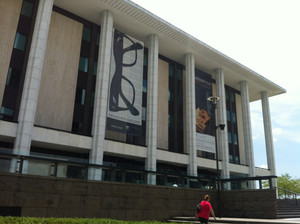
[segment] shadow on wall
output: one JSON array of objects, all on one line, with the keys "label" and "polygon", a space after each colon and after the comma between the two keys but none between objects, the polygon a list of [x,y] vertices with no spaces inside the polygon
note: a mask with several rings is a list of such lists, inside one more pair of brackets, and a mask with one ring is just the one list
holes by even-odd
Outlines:
[{"label": "shadow on wall", "polygon": [[[217,215],[217,192],[213,190],[203,190],[174,187],[121,183],[65,179],[5,173],[0,173],[0,189],[1,196],[0,206],[7,208],[17,207],[21,208],[20,216],[43,217],[90,217],[109,218],[127,220],[153,220],[164,221],[175,216],[194,216],[196,206],[207,193],[211,196],[211,202]],[[221,192],[221,196],[222,202],[221,206],[223,215],[234,217],[276,218],[276,212],[273,214],[276,209],[276,192],[272,190],[254,190],[250,191],[227,191]]]}]

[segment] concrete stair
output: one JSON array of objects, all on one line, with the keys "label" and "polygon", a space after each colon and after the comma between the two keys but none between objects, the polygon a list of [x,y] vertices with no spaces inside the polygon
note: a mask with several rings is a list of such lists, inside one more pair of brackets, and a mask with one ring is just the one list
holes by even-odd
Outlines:
[{"label": "concrete stair", "polygon": [[286,199],[280,199],[278,200],[277,201],[277,218],[296,218],[300,217],[300,200],[290,199],[284,200]]},{"label": "concrete stair", "polygon": [[[298,224],[300,223],[300,219],[261,219],[241,218],[229,218],[223,217],[225,218],[217,218],[217,220],[216,221],[211,218],[210,217],[209,223],[228,224],[284,224],[282,223],[289,224]],[[170,222],[175,223],[192,224],[199,223],[199,221],[196,221],[194,217],[175,217],[167,221]]]},{"label": "concrete stair", "polygon": [[[194,218],[196,217],[173,217],[172,219],[168,220],[167,221],[167,222],[178,223],[192,224],[195,223],[199,224],[199,221]],[[216,223],[218,222],[215,222],[212,220],[210,220],[209,223]],[[217,223],[221,224],[220,223],[220,222]]]}]

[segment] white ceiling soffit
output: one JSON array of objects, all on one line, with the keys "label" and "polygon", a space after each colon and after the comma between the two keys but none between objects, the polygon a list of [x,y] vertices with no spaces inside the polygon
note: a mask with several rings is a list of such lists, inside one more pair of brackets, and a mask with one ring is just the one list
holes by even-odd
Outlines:
[{"label": "white ceiling soffit", "polygon": [[245,79],[248,83],[250,101],[260,100],[260,91],[267,91],[269,96],[281,94],[287,91],[278,85],[232,59],[192,36],[183,31],[129,0],[54,0],[54,4],[85,19],[100,25],[101,23],[101,11],[106,10],[112,11],[114,15],[114,27],[137,39],[145,42],[145,46],[148,47],[147,36],[150,34],[157,34],[159,37],[159,53],[164,56],[184,65],[184,55],[187,53],[193,53],[195,56],[196,68],[213,75],[215,68],[223,68],[224,74],[225,84],[235,89],[240,90],[239,82]]}]

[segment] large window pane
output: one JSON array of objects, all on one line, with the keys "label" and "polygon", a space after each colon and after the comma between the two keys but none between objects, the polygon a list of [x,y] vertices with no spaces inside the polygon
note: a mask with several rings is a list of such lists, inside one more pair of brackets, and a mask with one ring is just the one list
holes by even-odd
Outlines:
[{"label": "large window pane", "polygon": [[23,3],[21,11],[21,15],[23,15],[30,18],[32,16],[33,8],[33,4],[27,1],[23,1]]},{"label": "large window pane", "polygon": [[235,93],[231,93],[231,99],[232,103],[235,103]]},{"label": "large window pane", "polygon": [[228,142],[229,144],[232,143],[232,136],[231,132],[228,132]]},{"label": "large window pane", "polygon": [[0,112],[0,114],[11,116],[13,116],[14,112],[14,110],[9,108],[7,108],[3,106],[2,105]]},{"label": "large window pane", "polygon": [[83,30],[82,39],[89,42],[91,37],[91,33],[90,28],[89,28],[85,26],[84,26]]},{"label": "large window pane", "polygon": [[97,61],[94,62],[93,75],[97,75],[97,69],[98,65]]},{"label": "large window pane", "polygon": [[231,111],[227,110],[227,121],[230,121],[231,119],[230,112]]},{"label": "large window pane", "polygon": [[233,122],[236,123],[236,113],[234,111],[232,114]]},{"label": "large window pane", "polygon": [[17,32],[16,35],[15,41],[14,44],[14,48],[17,49],[24,51],[26,46],[27,37],[26,36],[21,34]]},{"label": "large window pane", "polygon": [[88,72],[88,58],[84,57],[80,57],[79,68],[79,70],[84,72]]},{"label": "large window pane", "polygon": [[76,93],[75,99],[76,103],[78,103],[82,105],[84,105],[85,101],[85,94],[86,90],[85,89],[77,88]]},{"label": "large window pane", "polygon": [[10,67],[8,73],[6,84],[7,86],[16,87],[19,85],[20,78],[21,74],[21,71],[17,69],[14,69]]},{"label": "large window pane", "polygon": [[237,134],[234,134],[234,144],[237,145],[238,145],[238,138]]}]

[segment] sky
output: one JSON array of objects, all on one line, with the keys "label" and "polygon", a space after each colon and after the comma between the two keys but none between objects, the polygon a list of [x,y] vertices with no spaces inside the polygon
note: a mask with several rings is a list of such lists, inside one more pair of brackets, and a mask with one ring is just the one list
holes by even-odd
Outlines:
[{"label": "sky", "polygon": [[[300,61],[300,0],[295,0],[132,0],[132,1],[210,46],[242,64],[287,90],[287,93],[269,98],[277,175],[280,176],[287,173],[294,178],[300,178]],[[267,164],[261,102],[260,100],[250,104],[255,166],[266,168]]]}]

